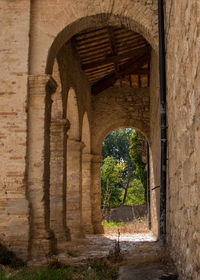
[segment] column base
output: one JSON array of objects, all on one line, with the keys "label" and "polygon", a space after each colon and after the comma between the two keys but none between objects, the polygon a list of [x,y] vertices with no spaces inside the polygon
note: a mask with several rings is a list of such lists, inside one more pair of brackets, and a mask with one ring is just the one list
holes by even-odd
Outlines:
[{"label": "column base", "polygon": [[37,262],[42,259],[46,259],[47,257],[51,255],[52,251],[52,240],[50,238],[36,239],[32,238],[31,243],[31,254],[30,258],[33,262],[35,261]]},{"label": "column base", "polygon": [[70,232],[71,240],[73,241],[79,239],[84,239],[85,237],[85,235],[82,229],[83,228],[77,227],[79,228],[72,227],[74,228],[70,228]]},{"label": "column base", "polygon": [[94,230],[94,234],[104,234],[104,229],[102,225],[103,224],[94,224],[93,226]]},{"label": "column base", "polygon": [[94,234],[94,230],[92,224],[84,224],[83,229],[84,227],[84,233],[87,234]]}]

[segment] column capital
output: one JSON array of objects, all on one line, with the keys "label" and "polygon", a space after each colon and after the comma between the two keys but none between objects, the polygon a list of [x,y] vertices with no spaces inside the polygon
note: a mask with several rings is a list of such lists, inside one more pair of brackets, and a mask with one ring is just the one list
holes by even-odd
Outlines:
[{"label": "column capital", "polygon": [[102,155],[98,154],[92,154],[92,162],[95,163],[101,163],[102,159]]},{"label": "column capital", "polygon": [[57,88],[57,84],[56,82],[51,75],[45,74],[41,74],[36,75],[30,75],[28,76],[29,90],[31,96],[34,95],[44,95],[49,94],[49,95],[53,94],[56,90]]},{"label": "column capital", "polygon": [[52,119],[51,122],[51,126],[54,127],[62,127],[67,130],[70,128],[70,123],[68,119],[60,118],[55,118],[57,119]]},{"label": "column capital", "polygon": [[85,144],[81,141],[76,139],[70,138],[68,138],[67,143],[70,145],[74,147],[78,147],[82,150],[85,146]]},{"label": "column capital", "polygon": [[85,162],[91,162],[93,157],[93,155],[88,153],[83,153],[82,156],[82,161]]}]

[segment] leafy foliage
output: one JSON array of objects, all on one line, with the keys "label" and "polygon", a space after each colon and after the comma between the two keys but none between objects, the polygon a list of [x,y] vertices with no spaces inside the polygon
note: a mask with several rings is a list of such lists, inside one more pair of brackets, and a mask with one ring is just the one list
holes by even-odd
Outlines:
[{"label": "leafy foliage", "polygon": [[103,144],[102,149],[102,153],[103,159],[101,169],[101,181],[102,189],[101,200],[103,208],[106,207],[115,207],[123,204],[127,205],[136,204],[136,205],[145,203],[145,188],[146,184],[145,165],[142,160],[142,156],[144,152],[144,138],[142,134],[131,129],[120,129],[113,132],[107,136]]},{"label": "leafy foliage", "polygon": [[135,178],[131,181],[130,186],[128,190],[126,200],[125,205],[137,205],[144,204],[145,202],[145,193],[144,188],[140,180]]},{"label": "leafy foliage", "polygon": [[125,165],[123,162],[121,163],[112,157],[106,157],[103,162],[103,164],[101,167],[101,184],[102,186],[101,199],[103,207],[114,207],[118,206],[121,202],[120,198],[122,194],[122,190],[119,185],[122,179],[122,174],[125,167]]},{"label": "leafy foliage", "polygon": [[130,139],[130,155],[133,163],[136,169],[134,172],[134,173],[136,176],[141,182],[145,190],[145,199],[146,201],[146,196],[147,190],[146,192],[147,186],[147,173],[145,169],[146,168],[146,164],[143,161],[143,156],[145,153],[145,138],[140,132],[136,131],[134,131]]},{"label": "leafy foliage", "polygon": [[104,159],[109,156],[111,156],[116,159],[116,160],[121,161],[128,163],[131,163],[131,157],[129,153],[129,150],[130,138],[133,132],[133,130],[131,129],[125,128],[127,129],[121,129],[114,131],[111,133],[106,137],[102,146],[102,153],[103,159]]}]

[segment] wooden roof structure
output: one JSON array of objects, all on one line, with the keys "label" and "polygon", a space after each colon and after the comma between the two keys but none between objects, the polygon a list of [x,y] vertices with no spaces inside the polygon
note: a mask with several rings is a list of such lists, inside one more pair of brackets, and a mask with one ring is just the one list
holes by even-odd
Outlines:
[{"label": "wooden roof structure", "polygon": [[74,46],[79,54],[81,66],[87,77],[92,90],[92,94],[94,95],[98,94],[107,88],[118,84],[122,85],[122,81],[128,79],[129,86],[133,86],[134,82],[134,76],[137,77],[137,85],[133,87],[144,87],[149,86],[149,73],[150,51],[150,46],[144,38],[144,37],[137,33],[121,27],[115,27],[108,26],[95,29],[88,29],[74,36],[72,41]]}]

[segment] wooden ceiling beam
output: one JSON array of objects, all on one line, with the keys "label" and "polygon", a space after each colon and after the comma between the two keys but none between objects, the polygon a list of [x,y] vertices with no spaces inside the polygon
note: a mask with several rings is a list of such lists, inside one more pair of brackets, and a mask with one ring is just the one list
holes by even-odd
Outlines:
[{"label": "wooden ceiling beam", "polygon": [[125,75],[132,74],[132,73],[137,71],[137,70],[148,62],[149,58],[149,54],[143,54],[143,55],[139,57],[135,57],[127,63],[120,67],[119,72],[119,76],[114,73],[105,77],[94,84],[92,86],[92,95],[96,95],[103,91],[104,90],[112,86],[114,86],[113,85],[119,77],[124,77]]},{"label": "wooden ceiling beam", "polygon": [[108,30],[108,34],[111,48],[111,52],[112,56],[116,58],[113,62],[114,64],[116,75],[119,71],[119,66],[118,64],[119,60],[118,56],[117,47],[114,34],[113,30],[111,26],[110,26],[106,29]]},{"label": "wooden ceiling beam", "polygon": [[137,49],[134,49],[125,53],[117,55],[113,55],[104,59],[103,59],[93,62],[85,64],[82,64],[82,69],[85,70],[98,67],[99,66],[105,65],[110,63],[114,63],[116,60],[117,58],[118,62],[120,59],[126,58],[130,58],[134,57],[139,56],[144,53],[145,53],[147,48],[145,45],[145,47]]}]

